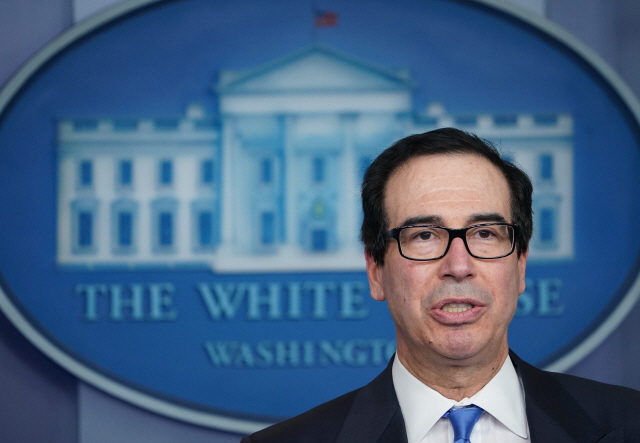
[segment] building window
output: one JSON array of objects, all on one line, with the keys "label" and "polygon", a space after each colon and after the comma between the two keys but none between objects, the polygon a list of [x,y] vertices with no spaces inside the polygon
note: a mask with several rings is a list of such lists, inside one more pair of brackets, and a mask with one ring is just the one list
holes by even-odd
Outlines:
[{"label": "building window", "polygon": [[83,248],[91,247],[93,244],[93,213],[88,211],[82,211],[78,213],[78,247]]},{"label": "building window", "polygon": [[111,207],[111,236],[112,248],[114,253],[131,253],[135,251],[136,237],[136,229],[137,209],[138,205],[135,201],[127,199],[122,199],[114,202]]},{"label": "building window", "polygon": [[534,226],[536,226],[532,239],[532,249],[551,252],[560,248],[559,239],[559,229],[561,221],[561,214],[560,209],[561,201],[561,197],[553,193],[543,193],[539,192],[533,194],[533,202]]},{"label": "building window", "polygon": [[271,245],[275,243],[275,217],[273,212],[263,212],[261,216],[262,227],[261,232],[261,240],[263,245]]},{"label": "building window", "polygon": [[219,243],[219,218],[216,204],[214,200],[203,200],[194,200],[191,205],[191,215],[192,219],[191,226],[191,236],[192,246],[194,251],[202,251],[211,250]]},{"label": "building window", "polygon": [[203,211],[198,214],[198,234],[199,244],[204,247],[212,246],[213,240],[212,230],[213,224],[213,216],[211,212]]},{"label": "building window", "polygon": [[313,160],[312,173],[314,182],[319,183],[323,182],[325,179],[325,160],[322,158],[314,158]]},{"label": "building window", "polygon": [[540,241],[543,243],[548,243],[555,242],[556,238],[556,216],[555,211],[551,208],[543,208],[540,213]]},{"label": "building window", "polygon": [[159,237],[158,242],[161,247],[169,247],[173,245],[173,214],[170,212],[160,212],[159,217]]},{"label": "building window", "polygon": [[91,160],[82,160],[79,165],[79,169],[80,187],[91,187],[93,183],[93,166]]},{"label": "building window", "polygon": [[133,214],[130,212],[120,212],[118,215],[118,245],[122,247],[130,247],[132,244],[133,218]]},{"label": "building window", "polygon": [[540,169],[540,178],[546,181],[553,180],[554,170],[553,160],[553,156],[549,154],[544,154],[539,157]]},{"label": "building window", "polygon": [[121,160],[119,166],[119,182],[121,186],[127,187],[132,185],[133,175],[133,165],[131,160]]},{"label": "building window", "polygon": [[214,181],[214,163],[212,159],[202,160],[201,169],[201,180],[203,184],[208,185],[212,185]]},{"label": "building window", "polygon": [[327,251],[327,231],[323,229],[316,229],[312,231],[312,251]]},{"label": "building window", "polygon": [[273,163],[271,159],[263,159],[261,163],[261,181],[266,184],[271,183],[272,183],[273,179]]},{"label": "building window", "polygon": [[161,253],[174,252],[176,248],[176,230],[178,226],[177,219],[177,209],[178,205],[176,200],[172,198],[161,198],[152,202],[152,247],[154,252]]},{"label": "building window", "polygon": [[167,186],[172,184],[173,178],[173,165],[171,160],[162,160],[160,164],[160,184]]},{"label": "building window", "polygon": [[71,203],[72,219],[72,224],[71,228],[72,232],[72,249],[74,253],[79,254],[94,253],[96,249],[97,216],[98,203],[96,199],[90,198],[81,198]]}]

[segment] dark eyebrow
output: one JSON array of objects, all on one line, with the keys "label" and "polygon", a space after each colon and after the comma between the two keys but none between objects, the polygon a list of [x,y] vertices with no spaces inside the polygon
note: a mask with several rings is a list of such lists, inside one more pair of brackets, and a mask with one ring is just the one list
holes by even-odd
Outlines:
[{"label": "dark eyebrow", "polygon": [[443,218],[439,216],[435,216],[419,216],[407,218],[400,226],[425,225],[435,225],[442,226],[444,222]]},{"label": "dark eyebrow", "polygon": [[[420,216],[410,217],[404,220],[404,222],[399,226],[428,225],[433,225],[444,226],[444,219],[439,216],[431,215],[429,216]],[[497,213],[483,213],[479,214],[474,214],[468,218],[467,223],[469,225],[480,223],[499,222],[507,222],[503,215]]]},{"label": "dark eyebrow", "polygon": [[501,214],[497,213],[487,213],[483,214],[475,214],[468,218],[468,224],[484,223],[493,222],[502,222],[506,223],[508,221]]}]

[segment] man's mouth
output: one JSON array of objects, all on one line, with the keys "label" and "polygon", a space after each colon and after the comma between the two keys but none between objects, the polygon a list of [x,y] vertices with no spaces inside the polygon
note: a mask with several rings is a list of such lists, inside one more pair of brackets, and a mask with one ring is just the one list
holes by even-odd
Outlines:
[{"label": "man's mouth", "polygon": [[468,310],[473,308],[475,306],[474,305],[466,303],[447,303],[441,307],[441,310],[443,310],[450,313],[460,313]]}]

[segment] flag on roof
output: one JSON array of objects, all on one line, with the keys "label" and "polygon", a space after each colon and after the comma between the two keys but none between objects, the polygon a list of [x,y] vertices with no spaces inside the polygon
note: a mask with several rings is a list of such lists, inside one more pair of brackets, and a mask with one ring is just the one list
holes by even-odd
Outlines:
[{"label": "flag on roof", "polygon": [[320,10],[316,9],[314,12],[314,25],[317,27],[333,27],[337,26],[338,22],[338,15],[336,12],[324,10]]}]

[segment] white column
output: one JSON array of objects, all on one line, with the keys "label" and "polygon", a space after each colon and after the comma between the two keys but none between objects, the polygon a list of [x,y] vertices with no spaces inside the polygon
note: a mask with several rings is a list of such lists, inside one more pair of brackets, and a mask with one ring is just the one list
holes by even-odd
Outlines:
[{"label": "white column", "polygon": [[359,194],[359,184],[357,181],[357,169],[358,165],[354,147],[354,131],[355,119],[347,116],[343,122],[343,129],[345,133],[345,146],[342,157],[342,173],[344,182],[344,186],[339,191],[339,201],[337,217],[338,217],[337,224],[339,244],[343,245],[343,249],[351,250],[358,246],[358,216],[359,212],[358,207],[360,201]]},{"label": "white column", "polygon": [[224,251],[233,245],[234,233],[234,213],[233,180],[234,176],[233,169],[234,164],[233,157],[234,146],[235,142],[233,134],[233,118],[228,116],[223,118],[221,139],[222,167],[222,176],[221,227],[221,246]]},{"label": "white column", "polygon": [[295,170],[296,164],[295,148],[290,137],[293,127],[296,123],[295,117],[287,116],[284,121],[283,136],[283,140],[284,146],[283,153],[285,172],[284,200],[285,208],[284,207],[285,218],[284,222],[286,227],[286,239],[285,247],[289,250],[298,250],[299,222],[297,218],[296,203],[298,196],[296,178],[298,175]]}]

